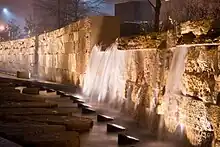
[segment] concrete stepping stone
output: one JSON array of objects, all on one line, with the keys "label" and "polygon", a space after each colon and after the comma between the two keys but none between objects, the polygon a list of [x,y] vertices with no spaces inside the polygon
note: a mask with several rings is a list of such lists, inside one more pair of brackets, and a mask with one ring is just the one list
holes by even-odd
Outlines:
[{"label": "concrete stepping stone", "polygon": [[38,88],[24,88],[22,91],[22,93],[26,94],[39,95],[40,89]]},{"label": "concrete stepping stone", "polygon": [[7,92],[9,93],[0,93],[1,100],[4,101],[20,102],[45,102],[45,98],[39,97],[28,95],[23,94],[19,93],[13,93],[9,92],[11,93]]},{"label": "concrete stepping stone", "polygon": [[13,88],[15,87],[1,87],[0,89],[0,93],[10,93],[8,92],[16,93],[20,93],[20,90],[18,89]]},{"label": "concrete stepping stone", "polygon": [[126,130],[126,128],[122,126],[116,124],[110,123],[108,123],[107,126],[107,132],[121,132]]},{"label": "concrete stepping stone", "polygon": [[72,100],[71,100],[67,98],[45,98],[46,101],[49,102],[59,103],[60,102],[72,103]]},{"label": "concrete stepping stone", "polygon": [[0,147],[23,147],[13,142],[8,140],[1,137],[0,138]]},{"label": "concrete stepping stone", "polygon": [[78,108],[90,108],[93,107],[87,104],[81,103],[79,103],[77,104]]},{"label": "concrete stepping stone", "polygon": [[77,147],[80,145],[79,142],[79,135],[78,133],[73,131],[69,132],[66,132],[64,126],[56,125],[36,125],[19,123],[16,123],[12,124],[0,125],[0,135],[3,136],[8,139],[18,143],[24,146],[46,147],[50,146],[61,147]]},{"label": "concrete stepping stone", "polygon": [[32,122],[29,121],[29,122],[6,123],[0,123],[0,134],[8,133],[12,134],[21,133],[29,132],[29,134],[46,133],[58,132],[62,132],[66,130],[65,126],[61,125],[53,125],[43,124]]},{"label": "concrete stepping stone", "polygon": [[104,122],[113,121],[114,119],[114,118],[104,115],[98,114],[97,117],[97,121],[100,122]]},{"label": "concrete stepping stone", "polygon": [[97,112],[93,109],[91,108],[90,108],[82,107],[82,114],[93,114]]},{"label": "concrete stepping stone", "polygon": [[34,136],[24,135],[24,138],[23,143],[21,142],[22,145],[32,147],[51,147],[49,146],[56,147],[80,147],[80,138],[78,134],[78,133],[72,131],[70,132],[60,132],[56,133],[42,134],[37,135],[39,136],[33,135]]},{"label": "concrete stepping stone", "polygon": [[47,93],[51,93],[56,92],[55,90],[51,89],[47,89],[49,88],[46,89]]},{"label": "concrete stepping stone", "polygon": [[57,109],[56,108],[54,109],[36,108],[10,108],[4,109],[6,108],[2,109],[0,107],[0,115],[10,115],[21,116],[25,116],[42,115],[47,115],[64,116],[72,116],[75,111],[76,113],[78,109],[77,108],[73,109],[61,109],[63,108]]},{"label": "concrete stepping stone", "polygon": [[92,128],[93,124],[93,121],[91,119],[83,117],[74,116],[70,117],[66,116],[48,116],[44,115],[42,116],[29,116],[31,117],[25,116],[5,116],[4,119],[8,121],[17,122],[21,121],[20,122],[25,120],[38,122],[45,123],[52,125],[62,125],[66,127],[66,130],[71,131],[84,132],[88,131]]},{"label": "concrete stepping stone", "polygon": [[139,139],[138,139],[134,137],[123,134],[119,133],[121,134],[118,134],[118,145],[131,145],[139,142]]},{"label": "concrete stepping stone", "polygon": [[56,91],[56,94],[59,95],[64,95],[66,93],[62,91]]},{"label": "concrete stepping stone", "polygon": [[56,104],[49,103],[33,102],[24,102],[16,103],[12,102],[10,103],[10,102],[8,103],[0,104],[0,108],[55,108],[59,106]]},{"label": "concrete stepping stone", "polygon": [[29,72],[21,71],[17,71],[17,75],[16,73],[17,78],[30,79],[31,77],[31,73]]},{"label": "concrete stepping stone", "polygon": [[72,98],[72,102],[75,103],[79,104],[80,103],[85,103],[85,101],[80,99],[73,100]]},{"label": "concrete stepping stone", "polygon": [[0,83],[0,87],[2,88],[7,87],[16,87],[16,84],[14,83]]}]

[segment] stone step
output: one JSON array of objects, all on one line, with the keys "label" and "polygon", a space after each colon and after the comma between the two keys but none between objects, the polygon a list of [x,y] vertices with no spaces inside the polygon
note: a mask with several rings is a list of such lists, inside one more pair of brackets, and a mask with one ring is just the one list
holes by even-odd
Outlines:
[{"label": "stone step", "polygon": [[17,78],[30,79],[31,77],[31,73],[30,72],[22,71],[17,71],[17,75],[16,73]]},{"label": "stone step", "polygon": [[82,107],[82,114],[93,114],[97,112],[93,109],[91,108],[90,108]]},{"label": "stone step", "polygon": [[6,103],[0,104],[0,108],[55,108],[59,106],[56,104],[49,103],[33,102],[24,102],[16,103],[8,102],[10,103]]},{"label": "stone step", "polygon": [[15,89],[15,87],[3,87],[1,88],[0,89],[0,93],[10,93],[8,92],[15,93],[20,93],[20,90],[19,89]]},{"label": "stone step", "polygon": [[0,125],[0,134],[7,133],[14,134],[19,133],[23,133],[28,132],[30,134],[45,133],[62,132],[66,130],[65,126],[61,125],[54,125],[42,124],[31,122],[9,123],[10,122],[6,123],[1,122]]},{"label": "stone step", "polygon": [[47,93],[51,93],[56,92],[55,90],[51,89],[47,89],[49,88],[46,89]]},{"label": "stone step", "polygon": [[138,139],[134,137],[123,134],[119,133],[121,134],[118,134],[118,145],[131,145],[139,142],[139,139]]},{"label": "stone step", "polygon": [[79,103],[77,104],[78,108],[90,108],[93,107],[87,104],[81,103]]},{"label": "stone step", "polygon": [[22,91],[22,93],[26,94],[39,95],[40,89],[38,88],[24,88]]},{"label": "stone step", "polygon": [[114,118],[104,115],[98,114],[97,117],[97,121],[100,122],[104,122],[113,121],[114,119]]},{"label": "stone step", "polygon": [[31,96],[18,93],[0,93],[0,97],[1,97],[0,101],[4,101],[17,102],[45,102],[45,98],[39,97],[35,97]]},{"label": "stone step", "polygon": [[64,126],[54,125],[36,125],[19,123],[16,123],[12,124],[0,125],[0,135],[3,136],[8,139],[18,143],[24,146],[47,147],[45,146],[66,147],[70,147],[68,146],[74,147],[78,147],[79,145],[79,135],[78,133],[73,131],[69,132],[66,132]]},{"label": "stone step", "polygon": [[72,116],[74,112],[75,113],[79,111],[77,108],[67,109],[57,108],[53,109],[37,108],[10,108],[4,109],[6,108],[1,109],[0,107],[0,113],[1,117],[3,115],[12,115],[23,116],[40,115],[47,115],[64,116]]},{"label": "stone step", "polygon": [[9,82],[7,83],[0,83],[0,87],[2,88],[7,87],[16,87],[16,84],[14,83]]},{"label": "stone step", "polygon": [[45,99],[41,98],[28,98],[22,97],[18,98],[14,97],[9,97],[7,98],[2,98],[0,101],[16,102],[45,102]]},{"label": "stone step", "polygon": [[59,95],[64,95],[66,93],[62,91],[56,91],[56,94]]},{"label": "stone step", "polygon": [[85,103],[85,101],[80,99],[73,100],[72,98],[73,103]]},{"label": "stone step", "polygon": [[25,134],[24,137],[23,143],[21,142],[22,145],[30,147],[51,147],[49,146],[56,147],[80,147],[80,138],[77,132],[76,132],[70,131],[72,132],[60,132],[45,134],[47,133],[41,134],[40,133],[37,137],[36,135],[30,136]]},{"label": "stone step", "polygon": [[66,128],[66,130],[71,131],[84,132],[88,131],[92,128],[93,124],[93,122],[92,120],[87,118],[74,116],[70,117],[66,116],[55,116],[47,115],[49,116],[43,115],[45,116],[29,116],[31,117],[25,116],[4,116],[4,119],[8,121],[17,122],[21,121],[20,122],[25,120],[38,122],[45,123],[53,125],[64,125]]},{"label": "stone step", "polygon": [[121,132],[126,130],[126,128],[122,126],[116,124],[110,123],[108,123],[107,126],[107,132]]},{"label": "stone step", "polygon": [[4,138],[0,137],[0,147],[23,147],[15,143]]}]

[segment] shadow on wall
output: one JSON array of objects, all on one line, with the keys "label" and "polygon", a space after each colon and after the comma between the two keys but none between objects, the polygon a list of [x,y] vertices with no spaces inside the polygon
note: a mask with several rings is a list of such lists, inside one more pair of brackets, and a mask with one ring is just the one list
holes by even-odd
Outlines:
[{"label": "shadow on wall", "polygon": [[92,17],[92,23],[91,21],[92,26],[91,29],[91,33],[93,37],[91,39],[91,47],[92,47],[97,44],[99,45],[101,44],[103,48],[104,49],[108,47],[113,43],[115,42],[116,38],[120,37],[120,21],[118,17],[114,17],[110,16],[101,17],[95,16],[96,17]]}]

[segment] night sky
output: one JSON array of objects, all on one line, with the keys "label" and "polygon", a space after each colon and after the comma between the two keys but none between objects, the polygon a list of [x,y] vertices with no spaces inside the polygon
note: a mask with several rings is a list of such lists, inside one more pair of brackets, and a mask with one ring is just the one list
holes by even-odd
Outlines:
[{"label": "night sky", "polygon": [[[0,7],[1,11],[0,20],[0,24],[5,23],[3,22],[8,22],[9,18],[7,18],[3,15],[2,14],[2,10],[3,8],[7,8],[13,15],[10,15],[10,19],[13,18],[18,22],[22,29],[24,25],[24,20],[30,13],[31,15],[32,10],[31,6],[32,0],[0,0]],[[110,3],[103,5],[100,9],[102,10],[99,10],[105,13],[105,14],[114,15],[114,8],[112,3]]]},{"label": "night sky", "polygon": [[[28,16],[29,13],[31,13],[31,0],[0,0],[1,18],[0,16],[1,23],[6,22],[11,19],[15,19],[19,24],[22,28],[24,25],[24,18]],[[2,10],[3,8],[7,8],[11,13],[9,16],[5,17],[6,16],[2,14]]]}]

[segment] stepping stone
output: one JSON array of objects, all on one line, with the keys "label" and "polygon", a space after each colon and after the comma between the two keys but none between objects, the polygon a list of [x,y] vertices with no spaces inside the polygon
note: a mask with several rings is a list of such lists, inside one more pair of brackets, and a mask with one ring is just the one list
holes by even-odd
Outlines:
[{"label": "stepping stone", "polygon": [[88,108],[82,107],[82,114],[92,114],[97,112],[91,108]]},{"label": "stepping stone", "polygon": [[31,73],[27,72],[22,72],[24,71],[20,72],[22,71],[17,71],[17,76],[16,74],[17,78],[30,79],[31,77]]},{"label": "stepping stone", "polygon": [[17,102],[45,102],[45,98],[40,97],[36,97],[29,95],[22,94],[20,93],[16,93],[8,92],[6,93],[0,93],[1,100],[0,98],[0,100],[6,101]]},{"label": "stepping stone", "polygon": [[72,95],[68,94],[64,93],[65,94],[61,94],[61,97],[70,97]]},{"label": "stepping stone", "polygon": [[121,132],[126,130],[124,127],[116,124],[108,123],[107,126],[107,132]]},{"label": "stepping stone", "polygon": [[12,124],[0,125],[0,135],[3,136],[8,139],[18,143],[24,146],[47,147],[49,146],[58,147],[67,147],[71,146],[72,147],[74,146],[79,147],[79,135],[78,133],[73,131],[69,132],[66,132],[64,126],[56,125],[34,125],[26,123],[16,123]]},{"label": "stepping stone", "polygon": [[50,93],[57,92],[55,90],[51,89],[46,89],[47,92]]},{"label": "stepping stone", "polygon": [[22,144],[22,142],[20,143],[24,146],[26,146],[33,147],[31,146],[38,147],[50,147],[48,146],[57,147],[80,147],[80,138],[78,133],[73,131],[69,132],[60,132],[44,134],[39,134],[37,137],[36,135],[30,136],[27,134],[24,135],[24,139]]},{"label": "stepping stone", "polygon": [[15,87],[3,87],[1,88],[0,89],[0,93],[5,93],[9,92],[16,93],[20,93],[20,90],[18,89],[13,88]]},{"label": "stepping stone", "polygon": [[29,132],[30,134],[37,133],[41,133],[58,132],[62,132],[66,130],[65,126],[61,125],[54,125],[42,124],[34,122],[26,121],[28,122],[24,122],[8,123],[0,123],[0,134],[4,134],[2,133],[7,132],[11,134],[15,134],[19,132],[22,133]]},{"label": "stepping stone", "polygon": [[21,122],[26,120],[27,121],[32,121],[37,122],[44,123],[52,125],[61,125],[65,126],[66,130],[69,131],[85,132],[90,130],[93,126],[93,122],[91,119],[83,117],[73,116],[55,116],[47,115],[49,116],[44,115],[42,116],[7,116],[1,117],[6,121],[17,122]]},{"label": "stepping stone", "polygon": [[0,108],[55,108],[59,106],[56,104],[49,103],[33,102],[23,102],[19,103],[5,103],[0,105]]},{"label": "stepping stone", "polygon": [[56,91],[56,94],[59,95],[63,95],[66,94],[62,91]]},{"label": "stepping stone", "polygon": [[113,121],[114,119],[114,118],[104,115],[98,114],[97,116],[97,120],[98,122],[102,122]]},{"label": "stepping stone", "polygon": [[118,134],[118,145],[129,145],[134,144],[139,142],[139,139],[138,139],[134,137],[123,134]]},{"label": "stepping stone", "polygon": [[16,84],[12,83],[0,83],[0,87],[2,88],[7,87],[16,87]]},{"label": "stepping stone", "polygon": [[79,99],[73,100],[72,98],[73,103],[85,103],[85,101]]},{"label": "stepping stone", "polygon": [[0,107],[0,115],[8,115],[23,116],[27,116],[42,115],[46,115],[63,116],[72,116],[73,112],[77,112],[78,109],[77,108],[69,110],[67,109],[56,109],[58,108],[53,109],[37,108],[13,108],[1,109]]},{"label": "stepping stone", "polygon": [[0,138],[0,147],[23,147],[15,143],[1,137]]},{"label": "stepping stone", "polygon": [[24,88],[22,92],[22,93],[27,94],[29,94],[38,95],[40,90],[39,88]]},{"label": "stepping stone", "polygon": [[83,103],[79,103],[77,104],[78,108],[91,108],[91,106]]},{"label": "stepping stone", "polygon": [[[40,91],[46,91],[47,89],[47,88],[43,86],[39,86]],[[36,86],[36,88],[37,88],[37,87]]]}]

